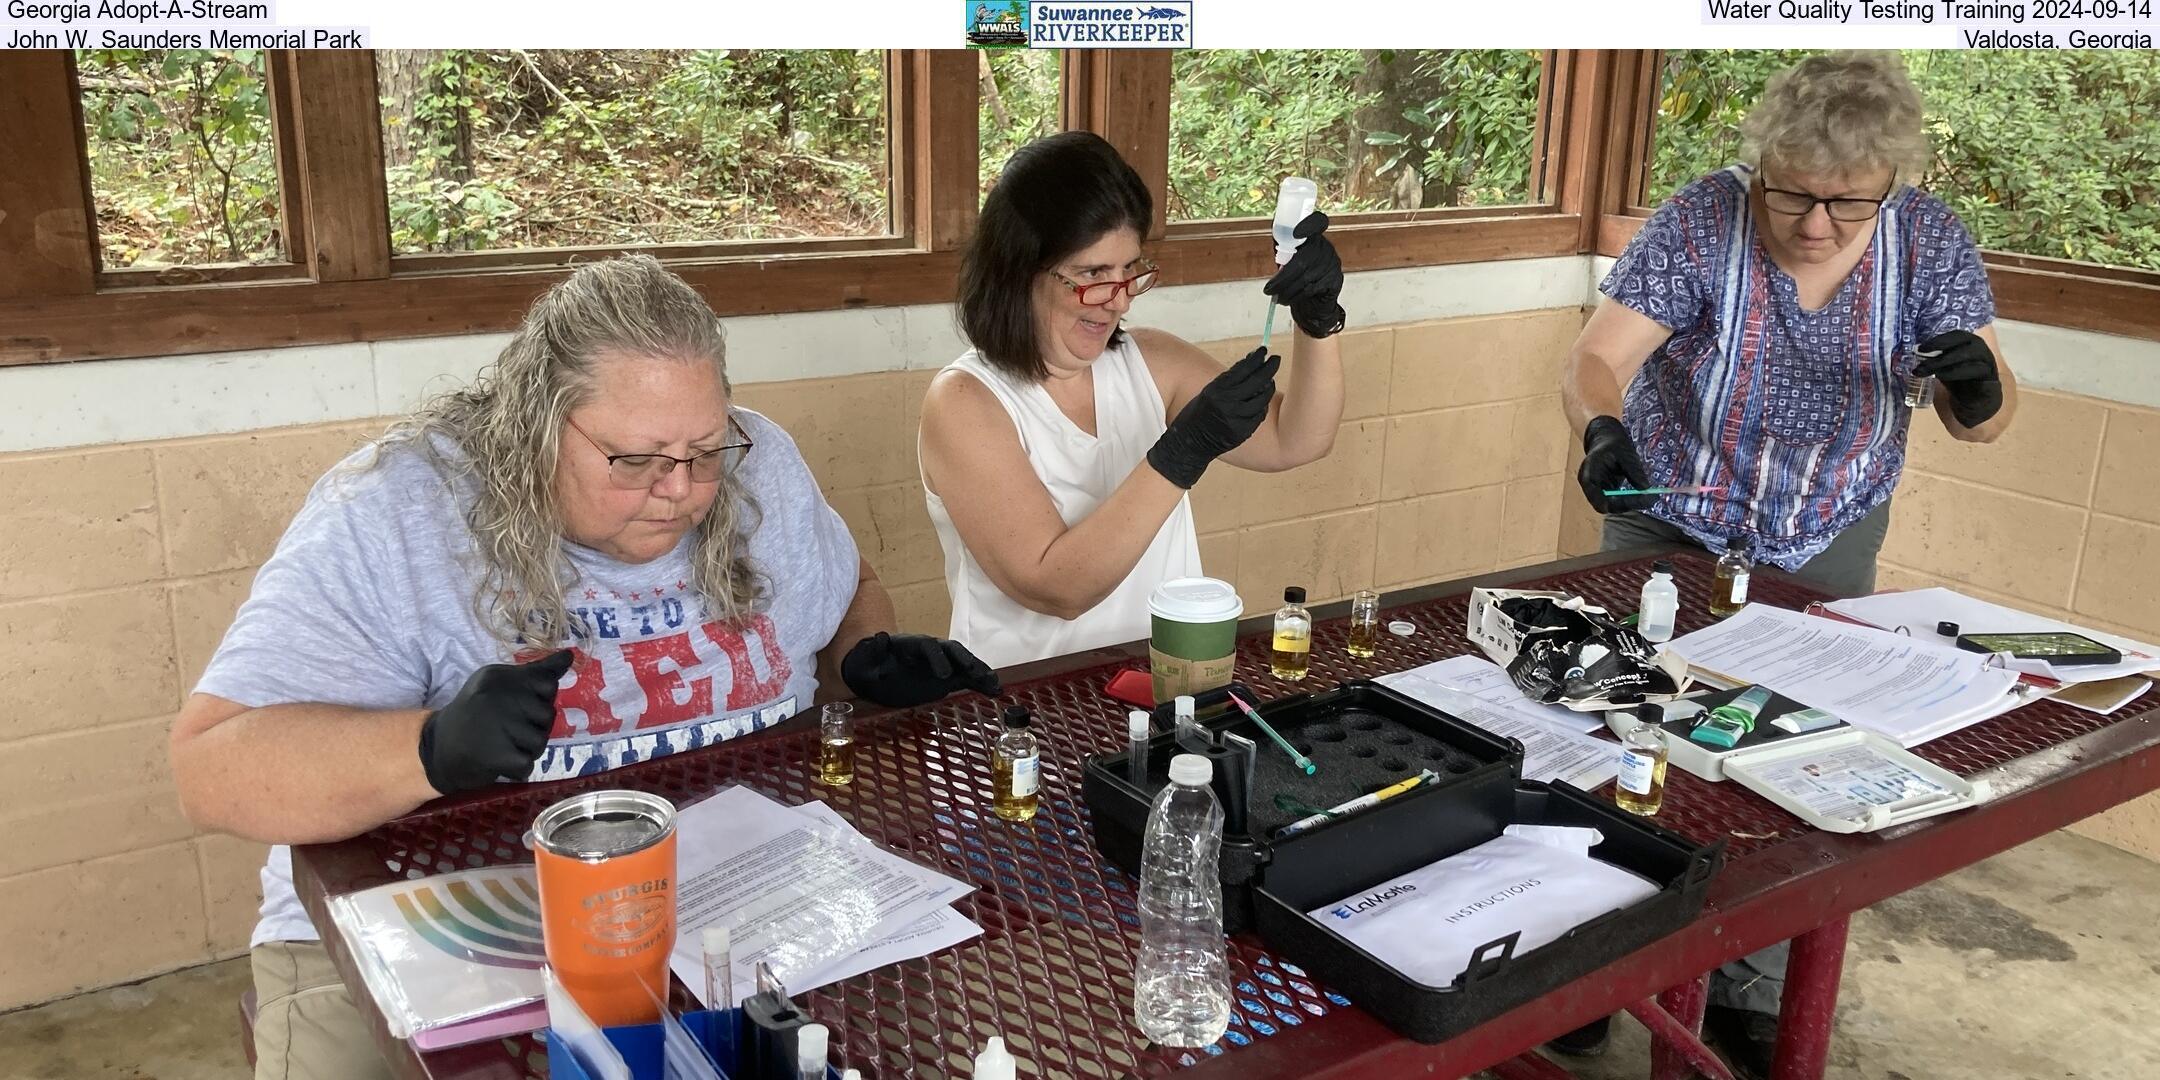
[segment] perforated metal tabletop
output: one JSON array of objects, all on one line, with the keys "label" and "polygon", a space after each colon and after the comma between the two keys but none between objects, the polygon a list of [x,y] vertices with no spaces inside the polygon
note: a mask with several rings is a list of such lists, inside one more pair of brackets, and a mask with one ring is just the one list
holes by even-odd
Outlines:
[{"label": "perforated metal tabletop", "polygon": [[[2001,831],[1923,822],[1866,838],[1827,837],[1745,789],[1673,772],[1658,823],[1700,842],[1727,839],[1729,862],[1695,935],[1675,934],[1671,955],[1637,956],[1502,1019],[1440,1048],[1402,1044],[1348,1002],[1246,936],[1231,940],[1236,1007],[1226,1040],[1204,1053],[1149,1047],[1129,1020],[1136,925],[1132,879],[1097,857],[1080,789],[1085,758],[1123,748],[1125,706],[1101,694],[1112,673],[1135,662],[1129,649],[1008,672],[1008,699],[1032,708],[1043,747],[1041,812],[1030,823],[1008,824],[989,813],[989,753],[1000,703],[971,694],[924,709],[864,716],[855,784],[834,790],[814,783],[815,732],[801,725],[593,777],[446,800],[348,842],[297,849],[294,870],[305,905],[321,927],[325,895],[451,870],[530,860],[518,839],[543,807],[577,790],[633,786],[685,804],[737,782],[789,803],[823,799],[871,839],[977,886],[957,907],[983,927],[984,936],[933,956],[888,967],[797,997],[808,1013],[834,1029],[836,1062],[873,1080],[962,1078],[986,1037],[1002,1034],[1032,1076],[1069,1078],[1155,1077],[1192,1066],[1191,1076],[1307,1076],[1338,1063],[1354,1072],[1445,1060],[1480,1069],[1604,1011],[1824,920],[1784,909],[1802,903],[1832,915],[1841,887],[1857,905],[1928,879],[1886,872],[1871,860],[1881,844],[1921,845],[1907,869],[1953,868],[2160,785],[2160,691],[2108,717],[2042,701],[1922,746],[1918,753],[1965,776],[2022,764],[2003,798],[2062,784],[2062,790]],[[1315,635],[1311,677],[1294,687],[1271,678],[1257,621],[1241,636],[1237,677],[1268,697],[1475,652],[1463,633],[1468,589],[1459,583],[1388,598],[1383,618],[1413,621],[1415,637],[1384,635],[1378,656],[1360,661],[1343,652],[1344,623],[1324,608]],[[417,1056],[370,1017],[395,1068],[412,1077],[545,1077],[545,1055],[528,1036]],[[1649,558],[1524,568],[1479,581],[1574,591],[1619,611],[1632,611]],[[1681,595],[1680,632],[1705,624],[1709,560],[1673,552]],[[1780,575],[1759,574],[1751,599],[1797,609],[1822,597]],[[331,954],[356,988],[349,958],[332,934]],[[1994,805],[1936,822],[1987,815]]]}]

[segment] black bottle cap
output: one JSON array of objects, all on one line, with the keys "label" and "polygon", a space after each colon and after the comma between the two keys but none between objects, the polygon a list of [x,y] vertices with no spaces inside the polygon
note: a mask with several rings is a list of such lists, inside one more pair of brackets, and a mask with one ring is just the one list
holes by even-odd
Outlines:
[{"label": "black bottle cap", "polygon": [[1301,587],[1293,586],[1285,589],[1283,594],[1286,602],[1294,604],[1303,604],[1306,599],[1306,590]]},{"label": "black bottle cap", "polygon": [[1939,621],[1937,628],[1938,634],[1947,637],[1957,637],[1961,631],[1959,623],[1949,621]]},{"label": "black bottle cap", "polygon": [[1003,722],[1007,728],[1023,728],[1031,726],[1032,720],[1031,715],[1025,706],[1017,705],[1008,705],[1003,712]]},{"label": "black bottle cap", "polygon": [[1673,564],[1667,560],[1660,559],[1656,561],[1653,566],[1653,572],[1671,575],[1675,572]]},{"label": "black bottle cap", "polygon": [[1748,539],[1743,536],[1734,536],[1727,539],[1725,548],[1729,552],[1745,552],[1748,547]]}]

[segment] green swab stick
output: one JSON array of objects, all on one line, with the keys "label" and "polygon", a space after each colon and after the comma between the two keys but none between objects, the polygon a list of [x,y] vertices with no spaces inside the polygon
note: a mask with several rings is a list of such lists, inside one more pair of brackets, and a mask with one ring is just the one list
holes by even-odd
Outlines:
[{"label": "green swab stick", "polygon": [[1261,347],[1264,355],[1269,343],[1277,306],[1271,299],[1268,304],[1266,319],[1264,326]]}]

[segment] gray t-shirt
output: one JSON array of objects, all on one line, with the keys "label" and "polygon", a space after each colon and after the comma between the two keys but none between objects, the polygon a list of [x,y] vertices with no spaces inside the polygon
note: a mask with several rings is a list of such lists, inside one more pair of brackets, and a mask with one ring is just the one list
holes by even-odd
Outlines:
[{"label": "gray t-shirt", "polygon": [[[754,411],[735,410],[754,447],[741,464],[742,481],[760,508],[748,551],[766,594],[751,613],[727,623],[709,614],[688,573],[692,536],[652,563],[632,565],[566,541],[563,548],[579,578],[566,593],[578,658],[558,689],[556,726],[528,781],[583,775],[711,744],[778,723],[811,706],[817,689],[816,656],[830,641],[858,586],[859,558],[851,534],[824,497],[790,437]],[[364,448],[318,481],[263,569],[195,690],[253,707],[304,701],[380,709],[436,708],[450,701],[477,667],[544,652],[548,645],[505,646],[486,630],[472,604],[482,565],[465,516],[469,501],[423,452],[409,446],[390,449],[373,470],[348,467],[372,460],[377,448]],[[254,941],[311,939],[317,936],[291,892],[288,851],[277,847],[263,873],[264,904]]]}]

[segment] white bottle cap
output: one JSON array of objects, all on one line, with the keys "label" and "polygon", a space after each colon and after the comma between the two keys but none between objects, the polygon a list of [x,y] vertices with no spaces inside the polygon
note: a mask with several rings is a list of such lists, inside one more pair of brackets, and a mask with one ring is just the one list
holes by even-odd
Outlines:
[{"label": "white bottle cap", "polygon": [[1197,754],[1179,754],[1173,757],[1169,769],[1169,778],[1173,783],[1188,786],[1202,786],[1211,783],[1213,769],[1212,763],[1207,757]]},{"label": "white bottle cap", "polygon": [[1196,715],[1196,708],[1195,697],[1188,695],[1181,695],[1174,699],[1175,716],[1182,718],[1188,718]]},{"label": "white bottle cap", "polygon": [[708,956],[729,953],[731,945],[729,928],[722,926],[708,926],[701,931],[701,941],[703,952]]},{"label": "white bottle cap", "polygon": [[1004,1039],[992,1035],[981,1053],[974,1059],[973,1080],[1016,1080],[1017,1068],[1015,1059],[1006,1051]]},{"label": "white bottle cap", "polygon": [[1417,629],[1414,623],[1404,620],[1396,620],[1388,623],[1387,628],[1390,633],[1402,637],[1409,637],[1414,635]]},{"label": "white bottle cap", "polygon": [[1129,711],[1128,722],[1128,731],[1129,739],[1136,740],[1143,740],[1148,738],[1152,735],[1151,715],[1147,710],[1135,710]]},{"label": "white bottle cap", "polygon": [[827,1054],[829,1030],[825,1025],[817,1023],[807,1023],[797,1030],[798,1063],[800,1067],[816,1067],[822,1070]]},{"label": "white bottle cap", "polygon": [[842,1074],[842,1080],[861,1080],[861,1075],[859,1070],[851,1068],[845,1070]]}]

